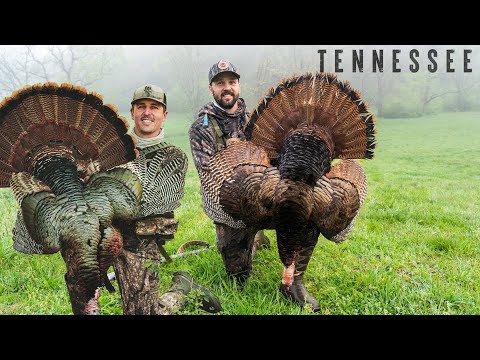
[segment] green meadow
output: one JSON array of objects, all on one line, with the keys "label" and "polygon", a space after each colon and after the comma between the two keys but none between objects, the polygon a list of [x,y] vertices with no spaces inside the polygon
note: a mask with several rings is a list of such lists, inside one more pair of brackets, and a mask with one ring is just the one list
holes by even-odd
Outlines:
[{"label": "green meadow", "polygon": [[[320,237],[305,276],[306,287],[322,306],[318,315],[480,315],[480,112],[469,113],[444,113],[412,119],[377,119],[377,146],[374,159],[361,161],[367,175],[369,191],[354,228],[344,243],[336,244]],[[203,240],[212,245],[208,250],[174,259],[172,263],[162,263],[159,268],[162,292],[168,289],[173,273],[179,270],[186,271],[218,296],[224,309],[218,315],[312,315],[308,307],[301,309],[278,292],[283,267],[278,257],[274,230],[265,231],[271,240],[272,248],[259,250],[254,260],[253,271],[244,288],[240,289],[225,273],[220,255],[215,246],[215,233],[212,221],[203,213],[199,191],[199,179],[192,161],[187,135],[192,117],[170,113],[165,124],[166,140],[181,147],[189,156],[189,167],[182,206],[175,211],[180,225],[174,239],[165,245],[171,255],[187,240]],[[12,246],[12,229],[15,222],[17,205],[9,188],[0,189],[0,313],[9,315],[72,314],[64,279],[65,265],[59,253],[50,255],[28,255],[15,251]],[[100,303],[104,315],[122,314],[120,295],[115,281],[117,292],[111,293],[102,288]],[[191,300],[180,314],[205,315]]]}]

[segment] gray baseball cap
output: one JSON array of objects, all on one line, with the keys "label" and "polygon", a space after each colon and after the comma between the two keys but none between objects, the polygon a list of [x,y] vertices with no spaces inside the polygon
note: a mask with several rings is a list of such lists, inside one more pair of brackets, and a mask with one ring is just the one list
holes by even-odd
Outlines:
[{"label": "gray baseball cap", "polygon": [[240,76],[237,72],[236,68],[232,63],[227,60],[220,60],[220,61],[216,63],[210,68],[209,75],[209,84],[211,84],[214,78],[219,74],[225,72],[230,72],[234,74],[239,80]]},{"label": "gray baseball cap", "polygon": [[133,95],[133,99],[131,103],[132,104],[138,100],[143,99],[150,99],[155,100],[161,103],[167,108],[167,104],[166,95],[162,88],[155,85],[147,84],[143,85],[136,89]]}]

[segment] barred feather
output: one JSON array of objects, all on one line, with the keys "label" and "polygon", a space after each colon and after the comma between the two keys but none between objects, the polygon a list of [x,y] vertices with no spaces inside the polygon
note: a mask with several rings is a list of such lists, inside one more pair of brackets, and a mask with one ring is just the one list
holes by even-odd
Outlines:
[{"label": "barred feather", "polygon": [[[354,160],[345,160],[333,167],[331,171],[325,177],[352,184],[357,192],[358,198],[358,203],[356,197],[352,197],[342,204],[346,208],[350,210],[350,216],[345,216],[347,225],[342,225],[343,230],[334,235],[329,237],[329,240],[336,242],[343,242],[348,236],[357,220],[361,208],[366,198],[368,188],[367,183],[367,179],[364,170],[358,162]],[[335,227],[331,224],[327,225],[331,228]]]},{"label": "barred feather", "polygon": [[[35,241],[29,234],[23,219],[22,211],[18,210],[15,225],[12,231],[13,241],[13,245],[14,249],[20,252],[27,254],[45,254],[46,252],[43,246]],[[52,252],[57,252],[59,249],[59,247],[54,251]]]},{"label": "barred feather", "polygon": [[184,194],[185,177],[188,165],[188,161],[185,153],[177,147],[167,143],[161,143],[142,150],[138,158],[118,167],[128,169],[133,173],[137,175],[141,182],[143,191],[138,209],[135,217],[140,218],[155,214],[162,214],[172,211],[180,206],[180,201]]},{"label": "barred feather", "polygon": [[206,214],[215,221],[226,224],[234,228],[242,228],[259,220],[262,215],[266,215],[266,207],[273,196],[275,185],[278,180],[278,172],[267,171],[272,168],[267,155],[263,149],[249,142],[233,142],[210,159],[210,165],[207,170],[201,173],[201,188],[203,208]]}]

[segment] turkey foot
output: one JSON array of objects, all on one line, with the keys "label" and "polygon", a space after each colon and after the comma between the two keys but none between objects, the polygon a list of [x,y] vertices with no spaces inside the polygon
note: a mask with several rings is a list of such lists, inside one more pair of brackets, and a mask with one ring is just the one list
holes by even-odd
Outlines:
[{"label": "turkey foot", "polygon": [[302,307],[306,304],[310,304],[314,312],[318,312],[320,309],[319,303],[311,296],[305,288],[303,280],[303,276],[299,276],[294,278],[293,284],[289,287],[282,283],[280,287],[280,291],[286,296],[290,298],[297,303]]}]

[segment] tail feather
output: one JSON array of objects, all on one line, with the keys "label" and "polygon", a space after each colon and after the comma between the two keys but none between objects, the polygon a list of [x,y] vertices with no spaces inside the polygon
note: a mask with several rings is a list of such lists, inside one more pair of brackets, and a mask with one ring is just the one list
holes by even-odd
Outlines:
[{"label": "tail feather", "polygon": [[27,86],[16,91],[0,103],[0,170],[14,169],[6,174],[0,171],[0,187],[8,187],[12,172],[31,172],[39,158],[53,153],[64,154],[69,158],[84,161],[97,161],[100,169],[107,169],[135,159],[138,154],[132,136],[127,134],[129,125],[125,118],[119,116],[116,108],[112,105],[104,104],[100,95],[93,92],[87,92],[85,88],[68,84],[58,84],[51,82]]},{"label": "tail feather", "polygon": [[246,137],[254,143],[266,149],[270,159],[278,157],[285,138],[289,136],[292,130],[303,127],[322,129],[328,133],[333,141],[332,158],[372,158],[375,145],[374,115],[368,112],[368,106],[360,97],[359,93],[351,87],[349,83],[339,81],[335,74],[325,73],[308,73],[301,76],[292,77],[281,82],[277,87],[270,89],[266,96],[258,104],[245,128]]}]

